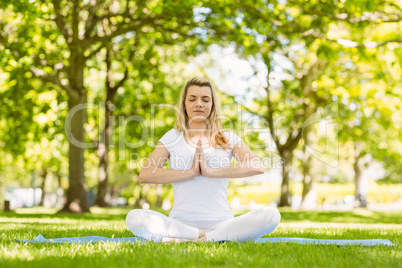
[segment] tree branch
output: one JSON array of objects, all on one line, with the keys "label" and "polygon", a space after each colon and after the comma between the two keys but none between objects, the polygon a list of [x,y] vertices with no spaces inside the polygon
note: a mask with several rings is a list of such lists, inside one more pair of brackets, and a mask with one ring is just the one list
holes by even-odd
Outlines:
[{"label": "tree branch", "polygon": [[[104,15],[100,16],[96,16],[96,12],[99,8],[98,3],[96,0],[94,0],[89,3],[90,4],[90,8],[88,9],[89,15],[88,19],[85,26],[85,30],[84,39],[87,39],[91,37],[91,34],[97,23],[104,20],[104,19],[108,19],[120,16],[124,17],[123,18],[123,22],[126,18],[130,18],[129,0],[126,0],[125,8],[124,12],[118,13],[108,13]],[[109,8],[110,7],[106,7],[105,9]]]},{"label": "tree branch", "polygon": [[293,138],[293,133],[294,131],[291,132],[286,142],[283,146],[285,148],[290,151],[293,151],[296,147],[298,143],[302,136],[303,128],[304,127],[300,127],[298,130],[298,134],[294,137]]},{"label": "tree branch", "polygon": [[54,84],[58,86],[62,89],[66,91],[69,96],[73,98],[77,98],[79,97],[78,93],[68,86],[62,84],[58,77],[49,75],[44,71],[41,69],[37,68],[33,66],[30,66],[30,70],[34,76],[40,79],[45,82],[49,82]]},{"label": "tree branch", "polygon": [[[117,92],[118,88],[122,86],[128,77],[128,73],[129,73],[128,69],[128,65],[125,69],[124,76],[112,89],[115,94]],[[131,50],[130,52],[129,59],[127,60],[131,61],[133,57],[134,53],[134,50]]]},{"label": "tree branch", "polygon": [[88,17],[85,26],[84,40],[85,39],[89,38],[95,27],[98,20],[96,14],[96,12],[98,8],[98,4],[97,0],[91,0],[89,3],[90,7],[88,9]]},{"label": "tree branch", "polygon": [[67,43],[68,43],[71,36],[70,35],[68,31],[68,29],[65,23],[65,17],[61,14],[60,1],[56,0],[52,0],[52,3],[54,7],[54,11],[56,16],[55,19],[56,24],[64,37]]},{"label": "tree branch", "polygon": [[[312,95],[316,96],[312,90],[312,85],[313,81],[317,78],[319,70],[324,70],[323,65],[319,60],[313,62],[308,70],[305,71],[305,73],[300,80],[300,87],[302,88],[304,96],[303,107],[303,111],[304,111],[302,120],[306,120],[310,116],[317,107],[317,104],[312,107],[311,102]],[[302,135],[303,127],[298,128],[298,133],[295,137],[293,134],[296,128],[295,126],[291,126],[290,132],[285,144],[284,147],[289,150],[293,151],[296,147]]]},{"label": "tree branch", "polygon": [[131,23],[124,23],[124,22],[117,25],[116,26],[116,30],[112,32],[108,35],[106,36],[102,36],[96,35],[91,38],[82,41],[86,43],[85,44],[84,47],[88,47],[97,42],[105,43],[109,41],[115,37],[126,33],[128,32],[135,31],[137,32],[140,27],[145,25],[148,24],[155,24],[155,20],[159,19],[158,15],[155,17],[140,19],[136,20]]},{"label": "tree branch", "polygon": [[74,1],[73,5],[72,16],[72,41],[75,45],[76,44],[79,42],[79,19],[80,5],[80,1],[78,0],[72,0]]},{"label": "tree branch", "polygon": [[332,40],[334,39],[324,39],[330,42],[338,43],[338,44],[343,46],[346,47],[350,47],[369,48],[375,48],[383,46],[389,43],[402,43],[402,39],[394,39],[386,40],[382,42],[378,43],[379,42],[368,42],[364,44],[358,43],[354,41],[342,39]]},{"label": "tree branch", "polygon": [[277,147],[279,152],[282,154],[283,149],[283,145],[280,143],[279,139],[276,134],[273,117],[274,112],[273,110],[270,93],[270,86],[269,77],[271,69],[270,68],[270,62],[268,57],[265,53],[263,56],[265,64],[266,65],[268,70],[267,77],[267,86],[265,89],[267,94],[267,98],[268,112],[266,118],[268,122],[269,127],[272,139],[273,139]]},{"label": "tree branch", "polygon": [[270,90],[268,85],[265,89],[266,89],[267,95],[268,113],[266,118],[268,122],[272,138],[274,141],[277,147],[280,152],[282,151],[282,145],[279,140],[275,132],[276,132],[273,119],[273,115],[274,113],[270,96]]},{"label": "tree branch", "polygon": [[89,55],[85,57],[85,60],[87,60],[93,56],[95,55],[102,50],[103,47],[104,49],[104,43],[101,43],[98,48],[97,48],[91,52],[90,53]]},{"label": "tree branch", "polygon": [[116,92],[118,88],[122,86],[128,77],[128,68],[127,66],[124,73],[124,77],[111,89],[115,92]]}]

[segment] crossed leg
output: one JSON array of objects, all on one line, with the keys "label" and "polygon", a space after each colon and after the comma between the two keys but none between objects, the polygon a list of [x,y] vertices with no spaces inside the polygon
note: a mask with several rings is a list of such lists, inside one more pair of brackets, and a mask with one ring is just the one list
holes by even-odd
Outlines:
[{"label": "crossed leg", "polygon": [[215,230],[201,230],[166,216],[155,211],[136,209],[129,212],[126,218],[126,222],[131,232],[135,235],[158,242],[175,242],[192,241],[196,242],[215,241],[237,241],[239,242],[251,240],[255,240],[264,235],[273,232],[280,221],[280,212],[275,208],[269,207],[266,207],[251,211],[245,214],[228,220],[219,225]]},{"label": "crossed leg", "polygon": [[205,234],[206,241],[236,241],[238,242],[253,241],[261,237],[266,234],[273,232],[277,226],[280,222],[281,217],[279,212],[276,208],[270,207],[264,207],[249,212],[237,217],[231,219],[225,222],[217,228]]},{"label": "crossed leg", "polygon": [[182,239],[198,239],[200,236],[200,229],[193,227],[174,219],[168,217],[158,212],[151,210],[134,209],[129,212],[126,217],[126,222],[128,227],[133,234],[152,241],[159,242],[166,237]]}]

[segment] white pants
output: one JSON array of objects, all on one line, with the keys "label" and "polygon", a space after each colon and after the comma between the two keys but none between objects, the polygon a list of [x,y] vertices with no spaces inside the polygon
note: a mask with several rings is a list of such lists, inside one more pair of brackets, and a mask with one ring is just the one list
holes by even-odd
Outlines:
[{"label": "white pants", "polygon": [[[279,212],[276,208],[270,207],[265,207],[248,212],[248,213],[225,221],[220,224],[214,229],[206,234],[206,241],[236,241],[241,242],[251,240],[255,240],[266,234],[273,232],[280,221],[281,217]],[[156,211],[139,209],[134,209],[128,213],[126,220],[127,226],[134,235],[153,241],[160,242],[163,237],[180,238],[194,239],[199,237],[199,229],[174,219],[168,217]]]}]

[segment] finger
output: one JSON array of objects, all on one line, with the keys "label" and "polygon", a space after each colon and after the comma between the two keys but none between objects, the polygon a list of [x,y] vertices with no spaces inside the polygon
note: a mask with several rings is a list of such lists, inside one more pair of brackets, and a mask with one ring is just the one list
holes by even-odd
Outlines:
[{"label": "finger", "polygon": [[194,158],[194,160],[198,160],[199,156],[198,148],[196,148]]},{"label": "finger", "polygon": [[206,166],[206,162],[202,153],[200,156],[200,161],[202,166],[205,167]]},{"label": "finger", "polygon": [[197,167],[201,174],[202,168],[202,155],[201,151],[199,147],[197,147],[196,158],[197,163]]},{"label": "finger", "polygon": [[200,159],[203,158],[203,150],[200,146],[199,151],[199,155]]},{"label": "finger", "polygon": [[204,158],[202,153],[200,151],[198,159],[201,170],[204,165]]},{"label": "finger", "polygon": [[197,145],[201,153],[203,153],[202,145],[201,140],[199,140],[198,145]]},{"label": "finger", "polygon": [[204,152],[202,149],[201,144],[198,150],[198,152],[201,156],[202,154],[203,156]]},{"label": "finger", "polygon": [[196,169],[199,169],[200,167],[200,152],[198,146],[196,149],[194,161],[195,161],[195,165]]}]

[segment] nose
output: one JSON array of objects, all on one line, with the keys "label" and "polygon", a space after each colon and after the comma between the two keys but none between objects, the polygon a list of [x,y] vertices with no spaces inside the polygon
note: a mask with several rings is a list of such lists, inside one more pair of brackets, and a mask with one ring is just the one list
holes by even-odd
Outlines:
[{"label": "nose", "polygon": [[200,99],[196,101],[196,107],[202,107],[202,101]]}]

